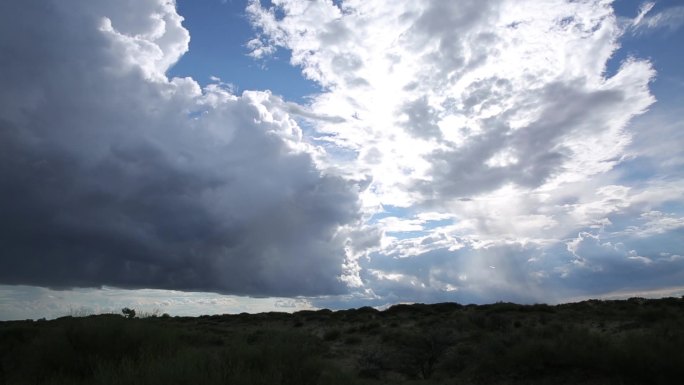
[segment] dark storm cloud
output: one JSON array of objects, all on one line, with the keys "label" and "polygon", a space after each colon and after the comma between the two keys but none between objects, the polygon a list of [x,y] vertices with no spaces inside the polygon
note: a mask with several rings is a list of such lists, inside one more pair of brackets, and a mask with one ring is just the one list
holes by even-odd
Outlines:
[{"label": "dark storm cloud", "polygon": [[103,285],[211,291],[253,295],[311,295],[343,292],[344,239],[338,227],[358,220],[359,203],[352,186],[336,177],[322,175],[307,152],[300,149],[299,129],[286,113],[269,109],[269,93],[247,92],[239,98],[216,88],[201,92],[191,79],[168,80],[162,75],[187,48],[188,34],[181,26],[172,4],[153,0],[144,2],[6,1],[0,5],[0,248],[0,283],[60,287],[97,287]]}]

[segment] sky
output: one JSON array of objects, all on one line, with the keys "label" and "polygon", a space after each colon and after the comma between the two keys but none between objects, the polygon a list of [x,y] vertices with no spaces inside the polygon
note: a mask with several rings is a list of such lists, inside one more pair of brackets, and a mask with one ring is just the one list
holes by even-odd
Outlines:
[{"label": "sky", "polygon": [[460,303],[558,303],[593,298],[659,297],[684,295],[684,72],[680,42],[684,40],[684,4],[678,1],[582,0],[517,1],[205,0],[92,0],[7,0],[0,7],[0,320],[115,312],[130,306],[139,312],[190,315],[372,306],[382,308],[397,303],[456,301]]}]

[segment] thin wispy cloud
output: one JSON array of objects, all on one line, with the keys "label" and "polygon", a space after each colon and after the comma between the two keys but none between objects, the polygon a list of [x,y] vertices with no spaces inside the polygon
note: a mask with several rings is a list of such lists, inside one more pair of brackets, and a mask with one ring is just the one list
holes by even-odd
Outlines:
[{"label": "thin wispy cloud", "polygon": [[638,16],[633,20],[632,25],[634,26],[638,26],[644,18],[651,10],[655,6],[655,2],[645,2],[640,6]]},{"label": "thin wispy cloud", "polygon": [[651,33],[658,30],[663,31],[672,32],[677,30],[684,26],[684,6],[674,6],[666,8],[656,12],[651,10],[656,6],[656,2],[646,2],[640,7],[638,15],[632,21],[630,27],[633,33],[640,34]]}]

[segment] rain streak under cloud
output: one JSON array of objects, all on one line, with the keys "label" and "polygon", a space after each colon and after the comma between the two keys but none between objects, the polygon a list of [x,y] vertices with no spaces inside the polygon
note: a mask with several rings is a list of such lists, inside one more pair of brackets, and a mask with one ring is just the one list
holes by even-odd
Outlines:
[{"label": "rain streak under cloud", "polygon": [[[324,1],[290,0],[217,3],[212,6],[237,14],[246,38],[236,46],[218,45],[211,48],[248,62],[253,73],[266,78],[284,65],[302,77],[273,78],[273,86],[249,91],[240,82],[238,64],[226,64],[225,73],[205,79],[198,73],[177,74],[185,57],[198,61],[205,40],[196,40],[181,11],[196,12],[202,5],[164,0],[126,1],[10,1],[0,4],[0,286],[0,318],[55,316],[69,308],[109,309],[128,301],[187,314],[282,308],[378,306],[399,302],[556,302],[597,296],[681,293],[684,280],[684,126],[680,119],[684,72],[670,69],[671,56],[639,55],[640,42],[658,41],[663,52],[683,34],[684,6],[648,1],[622,15],[612,1]],[[276,89],[310,90],[296,97]]]}]

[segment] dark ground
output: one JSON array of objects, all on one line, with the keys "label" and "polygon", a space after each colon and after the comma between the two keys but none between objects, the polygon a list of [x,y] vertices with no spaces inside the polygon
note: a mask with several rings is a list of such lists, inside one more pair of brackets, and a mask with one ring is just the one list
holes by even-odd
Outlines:
[{"label": "dark ground", "polygon": [[329,310],[216,316],[127,318],[114,314],[83,317],[64,317],[50,321],[22,321],[0,322],[0,384],[293,384],[680,384],[684,383],[684,298],[646,299],[635,298],[624,301],[591,301],[553,306],[500,303],[480,306],[449,303],[429,305],[396,305],[384,311],[366,308],[333,312]]}]

